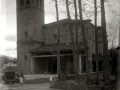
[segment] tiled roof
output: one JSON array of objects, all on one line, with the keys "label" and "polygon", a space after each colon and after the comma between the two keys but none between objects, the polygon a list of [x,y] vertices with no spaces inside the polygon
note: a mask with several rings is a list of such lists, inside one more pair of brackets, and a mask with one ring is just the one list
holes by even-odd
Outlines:
[{"label": "tiled roof", "polygon": [[[55,26],[56,28],[57,24],[57,21],[51,23],[45,24],[42,26],[44,30],[45,27],[46,28],[50,28],[50,26]],[[64,20],[59,20],[58,23],[60,25],[62,25],[69,22],[69,19],[62,19]],[[88,19],[84,20],[84,23],[91,23],[92,20],[91,19]],[[76,21],[73,19],[71,19],[71,23],[75,23]],[[78,23],[80,23],[80,20],[78,20]]]},{"label": "tiled roof", "polygon": [[[46,45],[32,50],[30,51],[27,52],[29,53],[35,53],[46,52],[53,51],[57,51],[57,45]],[[60,45],[60,49],[61,51],[68,50],[72,50],[72,45]],[[79,49],[83,49],[83,45],[79,45]]]}]

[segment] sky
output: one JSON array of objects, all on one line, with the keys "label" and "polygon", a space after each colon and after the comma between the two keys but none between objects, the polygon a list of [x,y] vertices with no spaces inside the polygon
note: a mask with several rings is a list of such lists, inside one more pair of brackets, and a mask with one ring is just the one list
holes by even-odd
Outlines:
[{"label": "sky", "polygon": [[[0,50],[0,54],[1,54],[13,57],[17,57],[17,49],[16,51],[17,45],[17,35],[16,37],[17,33],[17,31],[16,27],[17,29],[16,25],[17,27],[16,22],[16,0],[0,0],[0,43],[1,41]],[[54,4],[52,4],[51,5],[50,0],[45,0],[45,23],[49,23],[50,22],[55,21],[55,15],[54,17],[53,13],[55,9],[54,8]]]},{"label": "sky", "polygon": [[[16,49],[17,45],[16,41],[17,43],[17,31],[16,27],[17,29],[16,25],[17,27],[16,22],[16,0],[0,0],[0,44],[1,42],[0,49],[0,54],[1,54],[13,57],[17,57],[17,51]],[[51,0],[45,0],[45,23],[50,23],[48,22],[56,21],[55,16],[55,7],[54,3],[51,3]],[[117,8],[115,8],[110,6],[112,4],[114,3],[112,3],[106,3],[110,5],[108,6],[110,7],[106,8],[107,10],[107,23],[113,22],[114,21],[110,18],[112,18],[115,16],[110,16],[114,14],[110,14],[111,8],[112,10],[116,10],[118,9],[119,10],[120,8],[120,4],[116,3],[113,4],[116,4],[113,6],[115,6],[119,7],[119,8],[115,9]],[[110,24],[109,26],[113,25],[115,27],[113,28],[113,27],[111,28],[110,26],[111,31],[108,33],[112,33],[110,34],[114,33],[114,30],[111,30],[115,28],[119,26],[114,25],[115,24]],[[120,12],[117,13],[120,15]],[[108,0],[110,1],[112,2],[112,0]],[[115,43],[117,42],[116,40]],[[116,19],[118,19],[117,17]],[[117,21],[116,23],[118,23]]]},{"label": "sky", "polygon": [[[8,2],[11,4],[9,4],[4,0],[0,0],[0,43],[1,41],[0,50],[0,54],[4,54],[6,55],[15,57],[16,55],[16,49],[15,51],[16,47],[16,21],[15,14],[16,16],[15,11],[13,8],[15,8],[15,4],[14,6],[12,2]],[[12,8],[9,8],[10,7]]]}]

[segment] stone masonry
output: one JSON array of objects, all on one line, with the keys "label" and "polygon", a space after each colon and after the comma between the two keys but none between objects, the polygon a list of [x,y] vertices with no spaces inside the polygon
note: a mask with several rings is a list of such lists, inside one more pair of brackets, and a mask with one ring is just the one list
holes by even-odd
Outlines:
[{"label": "stone masonry", "polygon": [[[27,53],[30,51],[36,48],[41,47],[45,45],[56,45],[57,43],[57,22],[53,22],[48,24],[44,24],[44,0],[17,0],[17,52],[18,68],[18,72],[29,73],[33,72],[32,71],[32,68],[35,61],[30,60],[32,59],[34,55],[37,55],[37,52],[33,53]],[[89,20],[84,20],[85,31],[86,37],[88,44],[88,50],[90,61],[93,53],[94,55],[95,53],[95,41],[94,43],[95,31],[94,26],[91,22],[91,20],[87,19]],[[71,39],[69,25],[68,19],[64,19],[59,21],[60,37],[60,44],[65,45],[70,45],[71,43]],[[84,49],[83,42],[83,38],[81,29],[79,20],[78,22],[78,33],[79,47],[82,49]],[[74,42],[76,38],[75,25],[75,20],[72,20],[72,24],[74,40]],[[38,55],[37,57],[39,57]]]},{"label": "stone masonry", "polygon": [[[36,43],[38,42],[42,42],[42,26],[44,23],[44,0],[17,0],[17,53],[18,65],[19,71],[24,71],[22,72],[26,71],[30,72],[30,63],[31,63],[29,59],[30,59],[31,55],[26,52],[34,48],[34,45],[39,45],[39,43]],[[38,41],[36,42],[34,41]]]}]

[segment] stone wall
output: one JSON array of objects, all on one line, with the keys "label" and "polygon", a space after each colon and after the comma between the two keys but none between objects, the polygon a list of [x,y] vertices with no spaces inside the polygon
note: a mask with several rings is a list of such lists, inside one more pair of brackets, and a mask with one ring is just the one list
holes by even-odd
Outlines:
[{"label": "stone wall", "polygon": [[[44,42],[47,44],[56,44],[57,42],[57,38],[58,32],[57,31],[57,27],[53,25],[49,25],[47,26],[47,25],[43,27],[45,27],[43,31],[44,33]],[[69,25],[67,21],[67,19],[65,23],[64,21],[62,24],[61,23],[59,27],[60,33],[60,44],[71,43],[71,37],[70,30],[68,25]],[[90,23],[86,23],[85,26],[86,38],[88,41],[89,44],[89,40],[93,40],[94,38],[94,28],[92,24]],[[78,32],[78,37],[79,43],[83,43],[83,37],[80,25],[79,23]],[[75,42],[76,40],[76,34],[75,25],[75,21],[73,25],[72,24],[72,28],[74,39]],[[90,44],[91,42],[93,46],[94,42],[91,41]]]},{"label": "stone wall", "polygon": [[48,78],[39,78],[37,79],[26,79],[25,82],[27,84],[34,84],[43,83],[50,82],[50,79]]},{"label": "stone wall", "polygon": [[[25,0],[23,0],[25,4],[21,5],[20,2],[22,0],[17,0],[17,50],[18,68],[20,73],[21,71],[25,73],[27,72],[31,72],[31,60],[32,54],[30,54],[27,52],[42,45],[41,43],[44,43],[43,46],[44,44],[49,45],[56,44],[57,42],[57,22],[50,23],[48,24],[44,24],[44,0],[30,0],[30,2],[29,6]],[[93,56],[91,55],[95,53],[94,33],[95,34],[94,30],[94,26],[91,24],[91,20],[85,20],[84,23],[85,29],[85,33],[88,45],[88,50],[89,56]],[[60,44],[65,44],[63,45],[70,44],[71,44],[71,36],[69,26],[68,19],[64,19],[66,20],[61,20],[59,21],[60,39]],[[82,50],[83,48],[83,38],[82,31],[80,26],[80,22],[78,22],[78,35],[79,45],[81,45]],[[75,20],[72,20],[72,26],[74,41],[76,41],[76,35],[75,24]]]},{"label": "stone wall", "polygon": [[[36,44],[35,41],[42,42],[43,38],[42,33],[42,26],[44,23],[44,0],[42,0],[42,4],[40,4],[40,0],[30,0],[30,4],[28,5],[26,1],[27,0],[23,0],[24,2],[22,6],[20,2],[22,0],[17,0],[17,51],[18,67],[19,71],[21,71],[25,73],[26,71],[30,72],[31,70],[30,66],[31,60],[31,55],[28,54],[28,50],[29,51],[34,48],[35,44]],[[43,6],[38,6],[41,5]]]}]

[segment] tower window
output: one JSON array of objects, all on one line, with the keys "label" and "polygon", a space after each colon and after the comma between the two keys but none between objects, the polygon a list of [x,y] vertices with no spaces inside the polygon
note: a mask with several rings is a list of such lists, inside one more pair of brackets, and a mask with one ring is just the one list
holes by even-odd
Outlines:
[{"label": "tower window", "polygon": [[27,55],[24,55],[24,60],[27,60]]},{"label": "tower window", "polygon": [[42,4],[42,0],[40,0],[40,4]]},{"label": "tower window", "polygon": [[40,7],[42,10],[42,0],[40,0]]},{"label": "tower window", "polygon": [[30,5],[30,0],[27,0],[27,5]]},{"label": "tower window", "polygon": [[25,38],[28,38],[28,34],[29,33],[25,32]]},{"label": "tower window", "polygon": [[38,4],[38,0],[36,0],[37,6]]},{"label": "tower window", "polygon": [[20,4],[23,5],[24,5],[24,0],[20,0]]}]

